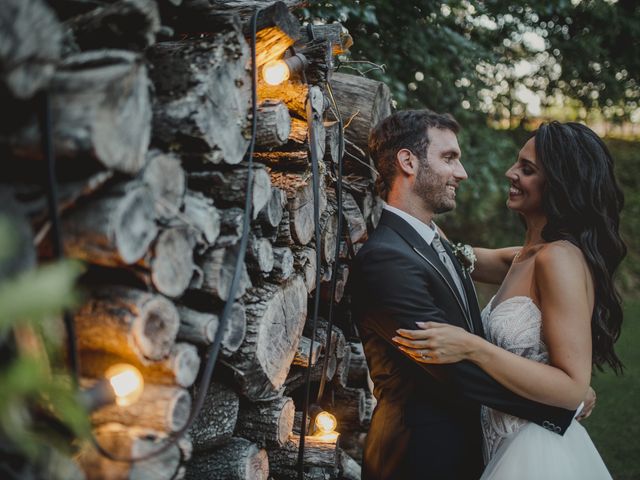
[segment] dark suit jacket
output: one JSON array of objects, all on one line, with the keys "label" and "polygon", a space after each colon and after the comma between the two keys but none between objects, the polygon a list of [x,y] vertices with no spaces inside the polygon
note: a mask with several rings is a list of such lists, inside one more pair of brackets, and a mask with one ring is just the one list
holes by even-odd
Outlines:
[{"label": "dark suit jacket", "polygon": [[[416,328],[417,321],[434,321],[450,323],[483,335],[479,309],[473,285],[468,276],[462,276],[469,304],[469,313],[464,307],[452,279],[435,252],[404,219],[385,209],[376,229],[355,257],[350,276],[353,314],[359,328],[378,403],[374,412],[364,451],[363,479],[470,479],[479,477],[483,468],[479,411],[481,404],[530,420],[562,434],[571,422],[574,412],[545,405],[522,398],[504,388],[474,364],[465,361],[449,365],[426,365],[415,362],[399,350],[391,340],[398,328]],[[454,262],[461,273],[460,266],[454,258]]]}]

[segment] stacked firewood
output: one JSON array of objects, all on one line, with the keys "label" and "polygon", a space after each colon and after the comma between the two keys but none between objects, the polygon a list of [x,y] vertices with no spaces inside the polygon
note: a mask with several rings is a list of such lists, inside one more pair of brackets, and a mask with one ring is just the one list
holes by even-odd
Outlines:
[{"label": "stacked firewood", "polygon": [[[14,166],[0,188],[16,200],[21,213],[29,218],[40,258],[50,257],[53,238],[45,198],[42,132],[51,128],[59,183],[58,202],[65,255],[88,263],[82,282],[87,297],[74,314],[83,385],[101,379],[112,364],[126,362],[139,368],[145,380],[144,394],[129,407],[111,405],[91,413],[97,441],[118,456],[138,456],[154,450],[186,425],[196,396],[205,395],[203,408],[186,435],[159,456],[133,463],[110,461],[89,446],[77,457],[88,478],[205,478],[260,479],[295,478],[305,375],[309,368],[314,391],[324,375],[327,387],[320,405],[337,416],[339,439],[304,438],[306,478],[357,478],[363,437],[375,403],[361,346],[343,308],[330,332],[323,317],[314,333],[311,327],[312,297],[319,288],[325,316],[329,302],[341,303],[348,275],[348,261],[379,217],[382,205],[373,192],[373,169],[366,151],[368,128],[390,113],[390,95],[385,85],[362,77],[335,73],[335,57],[350,47],[351,38],[340,24],[303,26],[291,12],[296,1],[149,0],[81,1],[9,0],[0,20],[14,29],[0,32],[1,54],[2,97],[21,112],[12,119],[2,118],[0,144],[4,155]],[[242,236],[248,172],[245,156],[251,138],[251,16],[257,7],[256,62],[259,100],[253,172],[249,240],[237,290],[230,291]],[[266,85],[260,72],[263,65],[292,51],[303,53],[310,63],[303,78],[293,76],[278,86]],[[220,333],[223,345],[208,391],[197,391],[206,350]],[[319,152],[321,239],[314,238],[314,198],[309,151]],[[337,233],[336,167],[344,150],[343,235]],[[50,123],[38,121],[40,92],[48,92],[52,115]],[[219,332],[224,302],[234,303],[224,332]],[[331,299],[330,281],[335,277],[337,287]],[[322,264],[316,265],[316,249],[321,249]],[[344,136],[339,130],[339,116],[345,123]],[[316,285],[316,270],[321,270],[321,285]],[[341,261],[333,260],[338,245]]]}]

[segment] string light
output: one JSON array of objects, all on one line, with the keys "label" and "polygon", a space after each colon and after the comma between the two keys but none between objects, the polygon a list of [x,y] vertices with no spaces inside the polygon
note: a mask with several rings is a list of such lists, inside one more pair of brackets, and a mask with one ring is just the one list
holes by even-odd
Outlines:
[{"label": "string light", "polygon": [[128,406],[136,402],[142,394],[144,387],[144,380],[139,370],[133,366],[128,364],[121,363],[110,366],[105,373],[105,378],[99,381],[90,388],[80,391],[79,395],[81,403],[85,406],[88,411],[93,411],[110,404],[115,403],[119,406],[123,407]]},{"label": "string light", "polygon": [[262,75],[265,82],[270,85],[278,85],[290,78],[292,74],[301,72],[309,65],[305,55],[298,53],[283,59],[273,60],[264,64],[262,71]]}]

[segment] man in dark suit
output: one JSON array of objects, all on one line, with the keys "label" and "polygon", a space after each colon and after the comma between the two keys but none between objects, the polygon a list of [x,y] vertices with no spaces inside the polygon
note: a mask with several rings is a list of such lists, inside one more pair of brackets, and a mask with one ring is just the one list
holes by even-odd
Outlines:
[{"label": "man in dark suit", "polygon": [[447,365],[427,365],[416,362],[399,350],[392,340],[399,328],[416,329],[416,322],[434,321],[451,323],[483,336],[480,313],[473,284],[453,255],[447,242],[438,235],[433,216],[454,209],[456,188],[468,176],[459,160],[461,154],[456,135],[460,127],[452,117],[423,110],[398,112],[382,121],[370,134],[369,148],[379,173],[378,188],[386,203],[378,226],[356,256],[350,275],[353,314],[359,329],[378,402],[374,412],[364,451],[363,480],[440,479],[476,479],[483,470],[480,418],[481,404],[527,419],[563,435],[576,412],[548,406],[525,399],[507,390],[471,362],[463,362]]}]

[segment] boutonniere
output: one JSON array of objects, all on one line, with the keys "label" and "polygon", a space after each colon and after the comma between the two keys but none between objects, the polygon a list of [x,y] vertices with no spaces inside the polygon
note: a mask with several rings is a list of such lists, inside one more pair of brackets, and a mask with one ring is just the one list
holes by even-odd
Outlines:
[{"label": "boutonniere", "polygon": [[455,256],[460,263],[462,267],[464,272],[470,274],[474,271],[475,265],[477,258],[471,246],[467,244],[456,243],[451,245],[452,251]]}]

